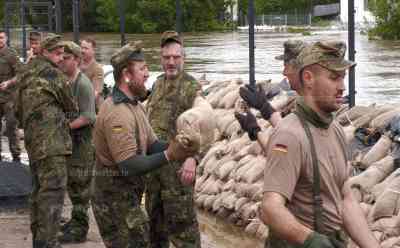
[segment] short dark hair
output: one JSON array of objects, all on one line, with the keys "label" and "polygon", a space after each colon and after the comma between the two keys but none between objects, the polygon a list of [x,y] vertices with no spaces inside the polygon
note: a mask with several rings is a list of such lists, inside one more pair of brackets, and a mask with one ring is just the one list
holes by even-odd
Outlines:
[{"label": "short dark hair", "polygon": [[93,37],[89,36],[85,37],[81,40],[81,42],[84,41],[90,43],[91,43],[93,48],[96,48],[96,44],[97,46],[95,39]]},{"label": "short dark hair", "polygon": [[41,40],[41,33],[37,31],[31,31],[29,34],[29,40]]}]

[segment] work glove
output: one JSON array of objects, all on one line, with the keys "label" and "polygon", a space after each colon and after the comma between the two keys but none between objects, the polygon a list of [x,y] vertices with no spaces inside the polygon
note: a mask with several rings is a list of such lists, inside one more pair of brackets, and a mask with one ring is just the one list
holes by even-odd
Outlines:
[{"label": "work glove", "polygon": [[319,233],[317,232],[312,232],[307,238],[301,247],[302,248],[345,248],[345,244],[335,239]]},{"label": "work glove", "polygon": [[240,87],[239,92],[240,95],[243,100],[251,107],[256,109],[260,111],[262,116],[265,120],[269,120],[272,114],[277,111],[270,105],[269,100],[279,93],[279,92],[275,91],[275,92],[272,91],[267,94],[265,92],[262,88],[261,85],[256,85],[256,87],[255,88],[250,85],[245,85],[245,87]]},{"label": "work glove", "polygon": [[235,111],[235,117],[238,121],[242,129],[247,133],[251,141],[257,140],[257,133],[262,130],[261,129],[258,125],[256,118],[250,111],[245,112],[247,113],[241,114]]},{"label": "work glove", "polygon": [[187,147],[184,146],[174,138],[170,140],[168,147],[165,151],[168,161],[184,161],[186,158],[194,156],[198,150],[197,146]]}]

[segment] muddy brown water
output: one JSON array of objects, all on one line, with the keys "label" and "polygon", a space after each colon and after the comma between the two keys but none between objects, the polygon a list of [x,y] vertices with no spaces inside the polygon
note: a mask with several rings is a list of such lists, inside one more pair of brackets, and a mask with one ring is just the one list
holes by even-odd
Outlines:
[{"label": "muddy brown water", "polygon": [[[400,60],[400,42],[368,40],[367,36],[356,33],[355,42],[357,64],[356,71],[356,104],[363,104],[376,103],[383,104],[400,102],[400,76],[399,72]],[[241,77],[246,80],[248,79],[248,34],[244,32],[223,32],[219,33],[184,33],[186,52],[186,70],[196,76],[206,75],[208,80],[217,80]],[[283,42],[288,39],[301,39],[307,41],[314,41],[324,39],[338,39],[347,42],[347,31],[316,31],[310,36],[304,36],[300,34],[278,33],[256,33],[256,47],[255,54],[256,80],[272,79],[276,81],[282,80],[282,63],[273,58],[283,52]],[[160,34],[129,34],[127,40],[144,40],[145,53],[152,72],[157,72],[161,71],[159,55],[159,42]],[[120,36],[116,34],[91,34],[98,40],[97,58],[104,64],[109,64],[109,59],[120,43]],[[81,37],[87,35],[81,33]]]}]

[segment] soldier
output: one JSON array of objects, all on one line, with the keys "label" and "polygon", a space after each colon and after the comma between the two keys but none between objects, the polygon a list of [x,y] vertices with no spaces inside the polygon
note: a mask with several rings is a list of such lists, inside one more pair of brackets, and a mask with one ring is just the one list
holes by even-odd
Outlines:
[{"label": "soldier", "polygon": [[28,55],[26,63],[28,63],[40,53],[40,47],[41,37],[41,33],[36,31],[33,31],[29,33],[29,46]]},{"label": "soldier", "polygon": [[302,97],[297,98],[295,112],[282,119],[279,124],[274,130],[265,148],[267,161],[264,173],[264,195],[260,211],[260,218],[270,227],[270,234],[266,244],[267,248],[295,247],[342,248],[346,247],[345,231],[360,248],[381,247],[369,229],[365,217],[346,180],[350,177],[350,168],[348,148],[343,129],[334,119],[333,112],[339,109],[343,101],[345,71],[356,64],[344,59],[346,47],[344,42],[317,42],[303,49],[297,59],[300,71]]},{"label": "soldier", "polygon": [[[166,166],[148,176],[148,180],[146,180],[146,208],[150,218],[150,231],[152,247],[169,247],[169,240],[176,248],[187,247],[200,247],[200,236],[195,212],[193,204],[193,185],[197,161],[193,158],[188,158],[183,164],[175,163],[170,166]],[[175,31],[167,31],[163,33],[161,40],[161,62],[164,72],[157,80],[154,84],[152,93],[148,100],[147,107],[150,123],[157,135],[162,139],[168,139],[174,136],[176,131],[175,122],[179,115],[192,107],[194,99],[200,93],[200,86],[196,80],[184,71],[184,55],[183,42],[180,36]],[[182,183],[188,185],[187,187],[182,187]]]},{"label": "soldier", "polygon": [[19,83],[17,101],[17,116],[25,131],[24,139],[30,162],[33,189],[31,195],[31,225],[33,248],[60,248],[59,243],[57,239],[67,182],[67,174],[66,161],[72,151],[72,146],[68,123],[67,115],[77,111],[66,76],[57,68],[63,60],[64,50],[62,45],[61,36],[50,34],[41,43],[42,52],[27,65]]},{"label": "soldier", "polygon": [[69,242],[85,242],[89,227],[89,218],[88,214],[89,202],[91,195],[91,184],[93,175],[94,157],[94,147],[92,141],[92,131],[96,116],[95,109],[95,101],[94,92],[90,80],[80,71],[79,66],[82,57],[81,48],[75,43],[70,41],[64,43],[64,58],[61,64],[61,68],[68,77],[74,98],[78,106],[78,112],[68,117],[72,120],[69,124],[72,140],[72,156],[67,159],[67,171],[68,175],[67,186],[67,190],[73,206],[70,220],[62,227],[63,235],[59,238],[60,242],[68,243]]},{"label": "soldier", "polygon": [[[20,162],[20,156],[21,150],[18,138],[17,131],[17,121],[15,117],[14,103],[15,97],[15,88],[10,86],[12,86],[15,84],[17,71],[21,65],[18,57],[16,52],[12,49],[7,46],[7,40],[8,38],[6,33],[4,30],[0,30],[0,131],[2,128],[2,118],[4,117],[6,122],[6,126],[5,135],[7,136],[9,143],[9,148],[12,155],[13,161]],[[0,143],[0,161],[1,159],[1,141]]]},{"label": "soldier", "polygon": [[95,55],[96,41],[91,37],[87,37],[81,41],[80,45],[82,52],[82,62],[80,67],[83,73],[89,78],[92,83],[94,89],[96,102],[96,110],[98,111],[102,102],[105,101],[102,94],[104,82],[104,73],[102,67],[96,60]]},{"label": "soldier", "polygon": [[[284,65],[283,74],[285,77],[280,84],[280,88],[287,90],[294,90],[297,94],[301,95],[301,90],[299,76],[299,70],[296,64],[296,58],[306,45],[303,41],[297,40],[289,40],[284,43],[284,54],[274,57],[278,60],[284,60]],[[249,106],[258,110],[262,113],[263,118],[267,120],[275,127],[282,118],[282,114],[274,110],[269,102],[271,95],[265,93],[261,87],[254,89],[248,85],[245,87],[240,87],[240,94],[242,98]],[[241,126],[249,135],[252,140],[256,140],[258,131],[260,131],[254,123],[255,117],[251,112],[247,112],[245,115],[237,113],[235,115]]]},{"label": "soldier", "polygon": [[142,175],[147,172],[156,169],[173,161],[181,161],[191,155],[193,151],[187,151],[173,139],[169,145],[162,141],[158,141],[147,119],[144,109],[139,100],[146,95],[145,82],[149,76],[148,69],[141,46],[141,41],[128,44],[116,52],[111,59],[111,63],[114,69],[114,78],[116,83],[110,97],[105,100],[101,107],[96,121],[94,133],[94,141],[96,152],[95,184],[92,205],[96,220],[106,248],[144,248],[149,247],[148,218],[140,206],[143,190],[143,180]]}]

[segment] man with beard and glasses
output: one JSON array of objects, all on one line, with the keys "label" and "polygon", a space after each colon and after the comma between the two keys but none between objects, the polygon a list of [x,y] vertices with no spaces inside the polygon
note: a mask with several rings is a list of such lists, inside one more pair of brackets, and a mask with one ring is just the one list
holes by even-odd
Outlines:
[{"label": "man with beard and glasses", "polygon": [[159,168],[164,165],[170,167],[169,162],[176,161],[181,161],[192,155],[196,150],[189,151],[172,138],[169,144],[158,140],[146,116],[144,108],[139,100],[147,94],[145,83],[149,76],[148,67],[145,61],[141,42],[134,42],[126,45],[111,56],[111,63],[114,69],[113,74],[116,83],[111,94],[102,105],[97,117],[94,133],[94,141],[96,152],[96,161],[94,193],[92,200],[92,205],[96,220],[106,248],[144,248],[149,247],[148,218],[144,211],[140,206],[144,187],[142,175],[152,170]]},{"label": "man with beard and glasses", "polygon": [[65,74],[58,69],[63,59],[64,49],[61,36],[50,34],[41,43],[41,53],[28,64],[20,78],[17,95],[17,116],[24,129],[24,136],[25,146],[29,157],[33,188],[30,199],[31,207],[31,225],[33,248],[60,248],[57,235],[59,230],[67,182],[67,173],[66,162],[72,151],[72,145],[69,126],[68,115],[77,111]]},{"label": "man with beard and glasses", "polygon": [[[4,30],[0,30],[0,131],[2,127],[2,118],[5,117],[6,126],[5,135],[7,136],[9,143],[9,149],[12,155],[13,161],[20,162],[20,155],[21,151],[20,144],[17,133],[17,121],[15,115],[14,102],[15,104],[15,95],[16,87],[15,89],[16,76],[17,72],[21,69],[21,64],[17,55],[16,51],[12,49],[7,46],[7,40],[8,38],[6,33]],[[0,161],[1,159],[1,143],[0,141]]]},{"label": "man with beard and glasses", "polygon": [[345,89],[344,80],[346,70],[355,65],[354,62],[345,60],[346,45],[342,42],[317,42],[303,49],[297,59],[302,96],[297,98],[295,111],[282,119],[272,133],[264,150],[267,160],[264,172],[264,194],[260,210],[260,218],[270,229],[270,234],[266,244],[266,248],[290,248],[295,247],[314,248],[346,248],[347,234],[360,248],[378,248],[379,244],[368,227],[367,222],[358,202],[353,195],[347,180],[350,176],[351,166],[349,162],[350,154],[343,129],[334,119],[334,112],[338,110],[343,103],[343,94]]},{"label": "man with beard and glasses", "polygon": [[[168,247],[170,241],[176,248],[187,247],[200,247],[200,235],[193,203],[193,188],[195,177],[195,173],[197,162],[195,158],[188,158],[183,164],[179,163],[174,163],[150,174],[146,178],[146,208],[150,218],[150,237],[153,248]],[[201,89],[199,83],[190,75],[183,70],[185,57],[182,39],[176,31],[167,31],[162,34],[161,41],[161,63],[164,73],[158,77],[154,84],[152,92],[148,100],[147,107],[150,123],[158,137],[162,139],[168,139],[176,135],[176,129],[175,122],[179,115],[192,107],[195,97],[201,93]]]},{"label": "man with beard and glasses", "polygon": [[88,212],[93,174],[94,160],[94,147],[92,141],[92,132],[96,117],[94,92],[90,80],[78,69],[82,59],[81,49],[75,42],[69,41],[64,43],[64,50],[65,52],[61,67],[63,71],[68,77],[73,96],[78,106],[78,112],[72,113],[68,116],[70,120],[70,131],[72,139],[72,156],[67,159],[67,172],[68,174],[67,187],[68,194],[73,206],[71,214],[71,218],[61,229],[63,233],[59,240],[63,243],[70,243],[85,242],[89,227],[89,219]]}]

